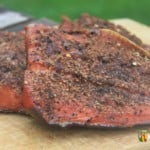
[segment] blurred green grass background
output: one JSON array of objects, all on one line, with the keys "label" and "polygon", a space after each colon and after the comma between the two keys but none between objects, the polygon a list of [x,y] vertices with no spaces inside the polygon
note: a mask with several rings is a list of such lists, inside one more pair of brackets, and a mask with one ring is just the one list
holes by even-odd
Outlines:
[{"label": "blurred green grass background", "polygon": [[86,12],[92,15],[98,16],[105,19],[120,18],[130,18],[144,23],[148,25],[150,25],[150,0],[0,0],[0,5],[2,5],[8,8],[9,8],[29,14],[38,18],[45,17],[52,19],[56,21],[60,21],[62,15],[66,15],[72,18],[73,19],[77,18],[82,13]]}]

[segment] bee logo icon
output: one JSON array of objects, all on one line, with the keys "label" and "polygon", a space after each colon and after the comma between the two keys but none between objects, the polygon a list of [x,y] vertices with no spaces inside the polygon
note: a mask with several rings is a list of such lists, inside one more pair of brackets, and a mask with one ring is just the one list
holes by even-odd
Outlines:
[{"label": "bee logo icon", "polygon": [[147,142],[148,140],[148,131],[146,130],[140,130],[138,133],[138,138],[140,142]]}]

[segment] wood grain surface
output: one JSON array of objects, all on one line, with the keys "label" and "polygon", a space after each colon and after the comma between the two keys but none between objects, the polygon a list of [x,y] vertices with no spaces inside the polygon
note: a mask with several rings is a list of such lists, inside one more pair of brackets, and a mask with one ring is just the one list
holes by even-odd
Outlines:
[{"label": "wood grain surface", "polygon": [[[22,115],[14,114],[6,114],[0,113],[0,150],[150,150],[150,141],[143,143],[138,141],[138,130],[145,129],[150,130],[150,125],[144,126],[139,126],[131,128],[116,129],[98,128],[100,129],[74,127],[70,128],[65,128],[51,127],[37,121],[31,117]],[[136,22],[129,19],[120,19],[118,20],[114,20],[115,23],[120,24],[126,27],[134,33],[140,36],[145,43],[150,44],[150,29],[149,27]]]}]

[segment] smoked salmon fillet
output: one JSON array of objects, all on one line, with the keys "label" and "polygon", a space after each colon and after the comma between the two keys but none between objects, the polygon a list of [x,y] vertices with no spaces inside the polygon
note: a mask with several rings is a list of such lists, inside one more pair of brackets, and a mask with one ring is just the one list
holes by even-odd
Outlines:
[{"label": "smoked salmon fillet", "polygon": [[26,67],[26,56],[24,40],[24,34],[22,33],[16,33],[4,32],[0,32],[0,111],[7,112],[15,112],[22,111],[22,92],[24,75],[24,71]]},{"label": "smoked salmon fillet", "polygon": [[89,126],[124,127],[130,127],[139,124],[150,124],[150,53],[139,46],[118,33],[108,29],[97,29],[96,32],[86,30],[82,27],[71,28],[68,30],[72,23],[53,28],[43,25],[30,25],[26,27],[27,64],[28,64],[24,79],[23,101],[24,107],[28,109],[29,111],[34,110],[50,125],[58,125],[62,127],[72,125]]}]

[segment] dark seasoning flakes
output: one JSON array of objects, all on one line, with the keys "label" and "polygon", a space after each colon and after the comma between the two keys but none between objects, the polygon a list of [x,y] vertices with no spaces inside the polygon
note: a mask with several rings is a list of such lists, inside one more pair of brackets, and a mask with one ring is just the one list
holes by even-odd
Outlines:
[{"label": "dark seasoning flakes", "polygon": [[24,74],[24,71],[26,67],[26,58],[24,41],[24,37],[23,33],[15,33],[1,32],[0,35],[1,39],[0,37],[0,85],[9,86],[10,86],[16,90],[21,94],[22,90]]}]

